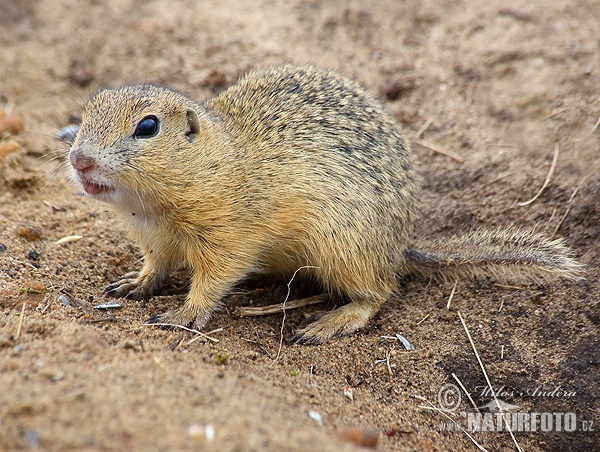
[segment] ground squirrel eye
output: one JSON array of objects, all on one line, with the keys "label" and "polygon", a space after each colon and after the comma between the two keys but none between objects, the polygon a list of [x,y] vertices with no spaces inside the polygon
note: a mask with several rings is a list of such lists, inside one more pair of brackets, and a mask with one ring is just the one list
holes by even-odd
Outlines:
[{"label": "ground squirrel eye", "polygon": [[134,138],[149,138],[154,136],[158,133],[159,127],[159,122],[158,118],[154,115],[150,115],[143,118],[138,124],[133,135]]}]

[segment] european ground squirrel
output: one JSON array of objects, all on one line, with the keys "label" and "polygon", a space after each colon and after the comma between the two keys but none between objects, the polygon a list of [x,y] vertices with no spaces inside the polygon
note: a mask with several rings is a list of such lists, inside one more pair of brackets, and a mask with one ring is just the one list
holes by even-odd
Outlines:
[{"label": "european ground squirrel", "polygon": [[151,322],[203,327],[224,295],[239,281],[254,271],[290,275],[301,266],[329,292],[341,295],[349,301],[301,330],[293,338],[299,342],[319,343],[337,334],[348,334],[364,327],[396,289],[398,277],[407,273],[438,274],[448,277],[491,275],[503,279],[555,275],[575,279],[579,266],[561,240],[553,240],[541,234],[516,230],[478,231],[431,244],[429,252],[412,243],[420,181],[410,147],[399,126],[379,103],[355,82],[323,68],[283,66],[252,71],[220,95],[200,104],[170,89],[144,84],[99,91],[85,107],[80,128],[70,150],[73,178],[91,198],[111,203],[144,253],[145,261],[140,273],[130,274],[105,288],[104,295],[140,299],[156,294],[166,282],[170,271],[178,264],[186,264],[192,272],[190,289],[183,307],[151,318]]}]

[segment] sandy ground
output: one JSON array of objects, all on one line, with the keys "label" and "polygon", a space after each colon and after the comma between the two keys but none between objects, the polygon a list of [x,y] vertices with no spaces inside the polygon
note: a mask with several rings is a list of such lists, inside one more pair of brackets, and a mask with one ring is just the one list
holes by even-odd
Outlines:
[{"label": "sandy ground", "polygon": [[[381,0],[368,7],[363,1],[134,1],[4,0],[0,2],[0,103],[6,115],[24,119],[0,138],[0,450],[352,450],[337,434],[347,428],[375,429],[381,450],[477,450],[464,431],[447,431],[447,417],[423,406],[438,407],[438,391],[457,376],[479,407],[492,401],[481,370],[458,315],[461,311],[490,379],[504,401],[527,413],[576,413],[576,431],[518,432],[514,436],[524,451],[560,450],[585,451],[598,447],[600,423],[598,354],[600,231],[600,90],[600,2],[592,0],[508,1],[502,0],[405,1]],[[492,281],[458,282],[450,310],[445,307],[453,287],[407,278],[365,331],[318,346],[297,346],[288,342],[294,330],[307,324],[310,315],[333,306],[320,305],[287,313],[282,330],[282,315],[238,319],[236,306],[274,304],[286,299],[286,283],[254,280],[237,287],[207,326],[214,341],[183,331],[167,331],[141,325],[148,316],[180,305],[185,295],[188,275],[180,271],[163,295],[144,302],[123,302],[122,310],[95,310],[105,284],[140,266],[141,255],[105,206],[79,198],[63,169],[68,147],[51,139],[56,130],[76,119],[86,98],[95,90],[130,82],[151,81],[171,86],[201,100],[224,88],[249,68],[283,62],[310,63],[339,70],[376,92],[412,138],[420,131],[419,139],[460,157],[463,163],[416,144],[415,149],[425,181],[419,237],[445,237],[477,227],[517,226],[535,228],[565,239],[586,266],[586,281],[500,287]],[[489,451],[516,449],[507,431],[473,433],[472,437]],[[534,197],[546,179],[556,146],[561,150],[550,182],[536,201],[524,207],[516,203]],[[461,404],[448,415],[463,427],[471,405],[463,392]],[[398,333],[410,339],[416,350],[407,352],[399,341],[383,337]],[[293,283],[291,299],[312,294],[307,288]],[[57,245],[58,238],[80,234],[80,241]],[[312,411],[322,416],[322,426],[308,414]],[[353,401],[343,394],[346,387],[352,389]]]}]

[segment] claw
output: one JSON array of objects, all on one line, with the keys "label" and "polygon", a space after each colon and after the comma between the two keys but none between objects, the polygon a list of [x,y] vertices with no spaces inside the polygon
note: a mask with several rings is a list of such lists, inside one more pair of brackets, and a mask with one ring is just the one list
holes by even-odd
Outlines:
[{"label": "claw", "polygon": [[165,317],[169,313],[164,313],[162,314],[154,315],[148,318],[144,323],[150,325],[157,324],[161,324],[159,328],[166,329],[171,329],[176,328],[180,326],[186,328],[194,328],[195,320],[193,320],[187,323],[183,323],[171,321]]},{"label": "claw", "polygon": [[320,338],[316,337],[307,336],[303,333],[299,332],[295,334],[294,334],[290,340],[295,343],[297,344],[308,345],[318,345],[322,344],[322,340]]},{"label": "claw", "polygon": [[150,317],[143,323],[146,324],[154,324],[161,323],[160,320],[160,315],[155,315]]},{"label": "claw", "polygon": [[106,288],[102,293],[102,297],[104,298],[108,298],[112,297],[116,298],[116,297],[115,293],[116,289],[106,290],[109,288]]}]

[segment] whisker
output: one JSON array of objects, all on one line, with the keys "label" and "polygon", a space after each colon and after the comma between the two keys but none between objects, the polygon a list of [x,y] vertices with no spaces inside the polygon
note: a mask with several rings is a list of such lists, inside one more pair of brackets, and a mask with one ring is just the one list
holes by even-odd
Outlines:
[{"label": "whisker", "polygon": [[[74,99],[69,99],[71,100],[75,103],[82,109],[83,109],[83,107],[86,103],[86,101],[76,89],[68,83],[65,80],[61,79],[61,82],[67,86],[72,92],[76,94],[79,99],[80,99],[81,103],[79,103]],[[69,96],[63,95],[67,98]]]}]

